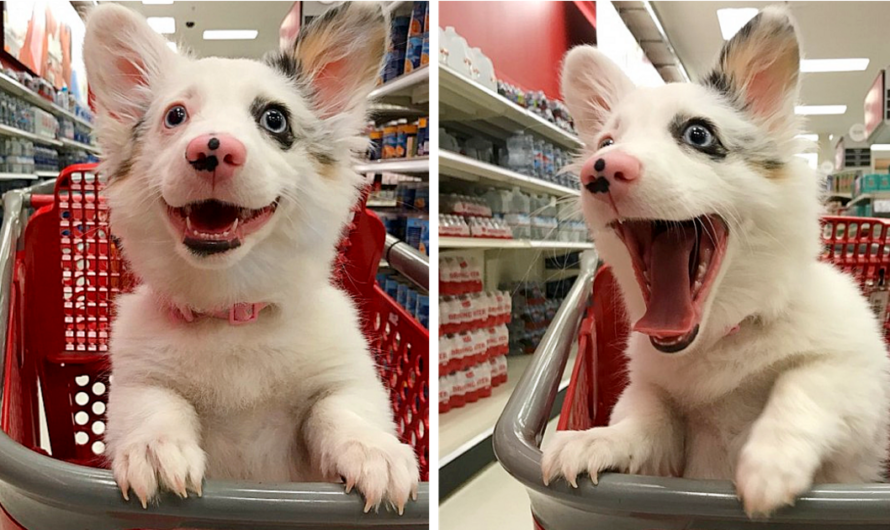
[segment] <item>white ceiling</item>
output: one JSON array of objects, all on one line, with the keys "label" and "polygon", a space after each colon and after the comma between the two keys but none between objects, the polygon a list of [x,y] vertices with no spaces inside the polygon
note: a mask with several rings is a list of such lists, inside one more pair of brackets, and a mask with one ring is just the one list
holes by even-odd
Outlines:
[{"label": "white ceiling", "polygon": [[[293,1],[228,2],[220,1],[198,2],[176,2],[166,5],[146,5],[141,2],[117,2],[138,12],[147,17],[174,17],[176,24],[176,34],[164,36],[169,40],[174,41],[201,57],[216,56],[260,59],[266,52],[277,50],[279,46],[279,29],[284,18],[293,5]],[[259,31],[257,38],[253,40],[204,41],[202,36],[205,29],[254,29]],[[196,22],[191,29],[185,26],[188,21]],[[304,2],[304,4],[318,4],[321,2]]]},{"label": "white ceiling", "polygon": [[[887,42],[887,22],[890,18],[890,2],[828,2],[797,1],[787,2],[799,25],[804,56],[811,59],[868,57],[870,61],[868,68],[862,72],[822,73],[804,74],[802,89],[802,103],[812,105],[847,104],[847,114],[836,116],[808,116],[808,132],[824,134],[845,135],[852,125],[863,121],[863,103],[865,95],[880,70],[890,65],[890,46]],[[713,64],[723,42],[716,14],[717,9],[725,7],[763,7],[776,2],[675,2],[660,1],[652,3],[676,52],[693,79],[705,74]]]}]

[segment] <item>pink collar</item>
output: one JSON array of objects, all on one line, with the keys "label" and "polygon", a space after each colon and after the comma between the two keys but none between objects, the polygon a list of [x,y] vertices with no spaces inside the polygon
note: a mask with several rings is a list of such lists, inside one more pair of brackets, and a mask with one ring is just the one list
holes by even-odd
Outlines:
[{"label": "pink collar", "polygon": [[270,304],[264,303],[251,303],[241,302],[233,305],[226,309],[220,311],[201,313],[192,311],[191,308],[170,305],[169,310],[172,319],[177,322],[191,323],[202,317],[209,317],[224,320],[228,320],[229,324],[234,326],[246,324],[256,321],[261,311]]}]

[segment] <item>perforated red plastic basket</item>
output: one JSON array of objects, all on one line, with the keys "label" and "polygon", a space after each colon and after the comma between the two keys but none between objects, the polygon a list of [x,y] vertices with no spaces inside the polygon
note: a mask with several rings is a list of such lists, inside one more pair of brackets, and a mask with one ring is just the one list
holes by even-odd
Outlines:
[{"label": "perforated red plastic basket", "polygon": [[[101,187],[92,164],[67,168],[58,179],[53,196],[32,196],[32,206],[37,208],[25,228],[22,248],[18,251],[13,282],[7,344],[8,355],[3,393],[2,428],[18,443],[39,452],[40,430],[38,411],[37,382],[39,377],[53,458],[98,468],[106,464],[102,455],[109,370],[106,355],[115,294],[131,289],[135,282],[120,257],[118,245],[108,229],[108,208],[98,193]],[[388,387],[402,440],[414,447],[421,465],[422,480],[428,480],[429,444],[428,393],[428,331],[377,286],[374,279],[384,245],[385,231],[379,219],[364,207],[363,199],[355,210],[335,265],[335,279],[356,300],[361,312],[363,329],[378,363],[381,378]]]}]

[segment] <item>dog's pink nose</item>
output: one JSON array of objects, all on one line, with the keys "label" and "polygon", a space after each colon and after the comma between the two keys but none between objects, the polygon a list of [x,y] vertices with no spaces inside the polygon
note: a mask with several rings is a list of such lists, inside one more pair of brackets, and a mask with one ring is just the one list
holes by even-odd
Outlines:
[{"label": "dog's pink nose", "polygon": [[641,176],[641,165],[638,159],[621,151],[611,151],[607,153],[595,156],[586,161],[582,168],[581,175],[581,185],[595,197],[605,201],[618,201],[626,195],[634,181]]},{"label": "dog's pink nose", "polygon": [[212,178],[214,183],[231,178],[237,169],[245,163],[247,154],[244,144],[233,136],[226,134],[211,134],[200,135],[189,142],[186,152],[186,159],[200,174]]}]

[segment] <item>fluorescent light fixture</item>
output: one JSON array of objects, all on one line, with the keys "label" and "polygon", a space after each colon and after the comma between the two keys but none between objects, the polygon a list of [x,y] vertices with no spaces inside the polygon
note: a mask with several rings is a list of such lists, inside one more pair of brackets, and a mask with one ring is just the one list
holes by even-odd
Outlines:
[{"label": "fluorescent light fixture", "polygon": [[203,33],[203,40],[249,40],[256,39],[259,30],[205,30]]},{"label": "fluorescent light fixture", "polygon": [[842,59],[805,59],[801,61],[801,72],[810,73],[833,72],[864,71],[868,66],[869,62],[869,58],[846,58]]},{"label": "fluorescent light fixture", "polygon": [[168,41],[166,44],[174,53],[178,52],[178,46],[176,42],[172,41]]},{"label": "fluorescent light fixture", "polygon": [[870,146],[870,149],[874,151],[876,150],[881,151],[890,151],[890,144],[874,144]]},{"label": "fluorescent light fixture", "polygon": [[744,25],[758,14],[759,10],[756,8],[725,8],[717,10],[717,15],[722,35],[725,41],[731,39]]},{"label": "fluorescent light fixture", "polygon": [[169,5],[174,3],[174,1],[172,0],[142,0],[142,4],[147,5]]},{"label": "fluorescent light fixture", "polygon": [[802,134],[797,136],[797,138],[800,138],[805,140],[817,142],[819,138],[818,134]]},{"label": "fluorescent light fixture", "polygon": [[803,105],[795,107],[795,113],[799,115],[841,115],[846,113],[847,107],[846,105]]},{"label": "fluorescent light fixture", "polygon": [[172,17],[148,17],[147,22],[152,29],[161,34],[171,34],[175,33],[175,19]]}]

